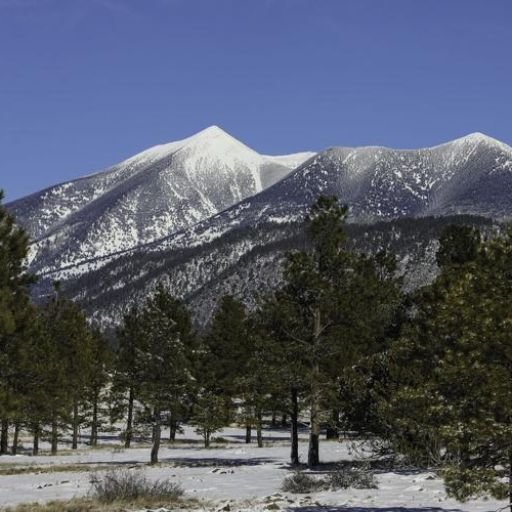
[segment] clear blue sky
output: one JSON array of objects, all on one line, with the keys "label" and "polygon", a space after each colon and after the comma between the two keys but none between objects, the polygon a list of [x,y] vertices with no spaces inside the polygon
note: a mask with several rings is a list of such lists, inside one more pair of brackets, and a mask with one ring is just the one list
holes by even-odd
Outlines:
[{"label": "clear blue sky", "polygon": [[512,144],[512,0],[0,0],[0,184],[9,200],[58,182],[108,166],[149,146],[187,136],[214,123],[260,152],[277,153],[321,149],[328,146],[380,144],[398,147],[414,147],[431,145],[478,130]]}]

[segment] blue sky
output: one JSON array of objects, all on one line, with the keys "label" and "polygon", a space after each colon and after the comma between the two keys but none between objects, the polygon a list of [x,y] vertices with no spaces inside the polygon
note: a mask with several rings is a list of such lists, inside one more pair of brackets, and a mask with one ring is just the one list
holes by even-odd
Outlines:
[{"label": "blue sky", "polygon": [[306,150],[319,150],[327,146],[379,144],[405,148],[433,145],[477,130],[512,144],[512,0],[5,0],[0,0],[0,185],[9,200],[107,166],[152,145],[187,136],[214,123],[260,152],[275,154]]}]

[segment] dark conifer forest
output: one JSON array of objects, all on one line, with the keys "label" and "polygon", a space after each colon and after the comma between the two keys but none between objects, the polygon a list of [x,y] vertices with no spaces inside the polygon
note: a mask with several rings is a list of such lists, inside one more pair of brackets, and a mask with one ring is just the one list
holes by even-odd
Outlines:
[{"label": "dark conifer forest", "polygon": [[[83,309],[79,301],[68,299],[57,281],[49,294],[33,302],[30,294],[37,280],[25,267],[29,238],[5,209],[0,210],[0,454],[17,454],[19,434],[31,435],[33,455],[39,454],[41,440],[50,442],[52,456],[58,453],[65,437],[76,451],[82,429],[87,429],[87,444],[98,445],[98,433],[120,424],[122,442],[126,448],[143,435],[152,439],[147,461],[158,464],[164,426],[173,443],[184,424],[193,425],[207,448],[221,428],[235,423],[245,428],[245,442],[263,446],[263,429],[282,420],[289,430],[291,466],[315,468],[322,462],[322,436],[332,439],[350,435],[371,440],[375,450],[398,457],[405,465],[434,468],[444,480],[448,493],[461,501],[484,493],[497,498],[511,497],[512,467],[512,320],[510,309],[512,294],[512,230],[476,218],[404,219],[398,222],[402,236],[396,239],[395,247],[411,233],[438,232],[437,275],[417,288],[404,286],[408,276],[398,271],[397,257],[378,242],[397,230],[397,222],[363,227],[346,223],[347,209],[333,197],[321,196],[313,203],[303,224],[293,226],[294,235],[283,238],[264,250],[281,252],[279,283],[248,299],[241,292],[220,297],[206,324],[196,323],[192,301],[185,302],[162,281],[145,300],[133,300],[116,327],[105,334]],[[307,461],[299,460],[297,431],[306,424],[309,434]],[[354,233],[364,229],[366,235],[356,243]],[[179,261],[167,261],[169,274]]]}]

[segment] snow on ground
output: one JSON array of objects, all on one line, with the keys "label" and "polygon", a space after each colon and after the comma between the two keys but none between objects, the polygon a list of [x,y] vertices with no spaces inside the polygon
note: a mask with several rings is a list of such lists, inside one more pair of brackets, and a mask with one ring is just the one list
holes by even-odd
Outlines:
[{"label": "snow on ground", "polygon": [[[72,454],[68,449],[56,457],[21,455],[0,457],[0,506],[36,501],[43,502],[52,499],[67,499],[88,493],[91,471],[103,471],[114,466],[133,471],[143,471],[149,479],[170,479],[180,484],[186,491],[186,495],[209,502],[203,510],[293,510],[299,512],[393,512],[494,511],[504,506],[504,502],[480,499],[461,504],[447,497],[441,480],[428,472],[404,471],[377,473],[379,489],[324,491],[301,496],[280,491],[282,480],[293,472],[288,465],[290,447],[287,431],[278,429],[265,431],[265,446],[259,449],[255,444],[247,445],[243,442],[245,433],[244,429],[230,428],[219,434],[226,441],[205,450],[192,430],[187,429],[175,446],[162,446],[160,453],[160,464],[155,467],[148,466],[149,446],[136,446],[127,450],[121,449],[114,437],[101,440],[106,443],[99,449],[82,448]],[[324,441],[321,445],[322,462],[335,462],[358,459],[363,455],[359,449],[355,454],[351,442]],[[2,474],[5,470],[35,466],[30,472],[13,475]],[[307,441],[302,435],[299,449],[301,460],[307,459]],[[45,469],[53,465],[57,471],[49,472]],[[70,470],[66,471],[63,465],[69,465]]]}]

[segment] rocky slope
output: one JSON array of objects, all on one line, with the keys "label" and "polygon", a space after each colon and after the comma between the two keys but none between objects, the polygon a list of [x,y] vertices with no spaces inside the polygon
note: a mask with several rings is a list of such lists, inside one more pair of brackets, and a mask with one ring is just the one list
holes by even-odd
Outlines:
[{"label": "rocky slope", "polygon": [[58,185],[21,199],[7,205],[34,240],[31,248],[30,261],[33,270],[42,273],[78,264],[84,261],[113,254],[154,241],[188,227],[272,185],[313,154],[307,153],[274,157],[258,154],[217,127],[212,126],[187,139],[153,147],[108,169],[71,182]]},{"label": "rocky slope", "polygon": [[400,150],[378,147],[346,148],[342,147],[330,148],[317,154],[272,187],[176,235],[159,242],[160,247],[182,248],[206,243],[236,227],[251,226],[260,223],[281,223],[301,219],[309,205],[320,195],[334,195],[349,207],[349,220],[360,224],[407,217],[458,215],[474,215],[497,219],[512,218],[512,148],[492,138],[477,133],[436,147],[416,150]]}]

